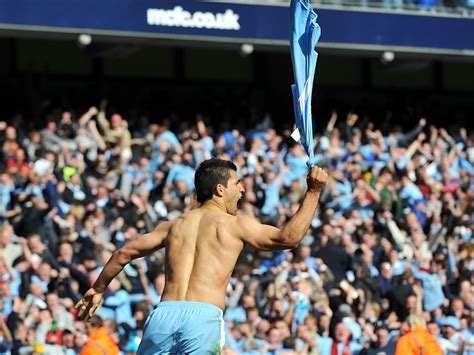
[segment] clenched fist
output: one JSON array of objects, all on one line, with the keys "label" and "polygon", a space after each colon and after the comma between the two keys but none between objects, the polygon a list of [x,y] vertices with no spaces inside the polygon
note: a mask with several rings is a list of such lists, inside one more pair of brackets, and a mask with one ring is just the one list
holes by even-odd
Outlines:
[{"label": "clenched fist", "polygon": [[328,176],[327,172],[321,168],[317,166],[314,166],[308,174],[307,179],[308,191],[315,192],[321,192],[324,188],[327,182]]}]

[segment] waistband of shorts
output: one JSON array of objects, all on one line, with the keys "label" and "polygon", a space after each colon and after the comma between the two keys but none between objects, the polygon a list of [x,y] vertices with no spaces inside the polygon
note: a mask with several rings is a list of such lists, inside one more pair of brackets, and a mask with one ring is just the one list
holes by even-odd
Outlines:
[{"label": "waistband of shorts", "polygon": [[158,307],[163,308],[190,308],[197,309],[195,308],[203,309],[207,309],[215,311],[223,312],[221,308],[213,304],[202,302],[180,301],[163,301],[159,302]]}]

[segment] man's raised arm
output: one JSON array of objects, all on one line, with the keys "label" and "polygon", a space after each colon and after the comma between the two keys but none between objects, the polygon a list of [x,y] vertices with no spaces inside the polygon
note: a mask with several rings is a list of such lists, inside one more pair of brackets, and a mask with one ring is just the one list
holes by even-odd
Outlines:
[{"label": "man's raised arm", "polygon": [[142,257],[150,254],[164,246],[172,224],[171,222],[165,222],[158,225],[155,230],[135,240],[128,243],[123,247],[115,252],[106,264],[104,268],[93,286],[89,289],[81,300],[75,306],[78,312],[79,319],[90,318],[102,302],[103,294],[111,281],[125,266],[134,259]]},{"label": "man's raised arm", "polygon": [[304,237],[316,212],[321,194],[327,182],[328,174],[322,169],[318,167],[312,168],[307,177],[307,181],[308,189],[298,210],[295,214],[281,230],[271,226],[262,224],[250,217],[246,216],[241,216],[237,217],[237,221],[238,227],[237,232],[243,241],[259,249],[269,250],[276,249],[287,249],[296,247]]}]

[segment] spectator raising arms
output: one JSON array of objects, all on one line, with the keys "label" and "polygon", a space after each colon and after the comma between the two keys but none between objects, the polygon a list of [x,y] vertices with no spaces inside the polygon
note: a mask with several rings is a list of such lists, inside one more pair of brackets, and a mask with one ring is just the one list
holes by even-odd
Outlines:
[{"label": "spectator raising arms", "polygon": [[[269,115],[245,131],[225,119],[197,114],[195,124],[175,114],[163,119],[137,115],[137,111],[119,111],[105,101],[80,112],[73,110],[53,111],[31,127],[19,118],[0,122],[0,317],[0,352],[27,353],[39,348],[48,353],[80,353],[91,346],[88,336],[106,341],[115,351],[133,355],[143,334],[144,321],[163,296],[164,254],[161,250],[126,267],[105,293],[106,301],[93,325],[78,321],[73,306],[96,279],[113,252],[155,228],[158,223],[171,220],[197,206],[193,172],[202,161],[213,157],[235,161],[240,168],[238,173],[245,190],[236,214],[254,217],[281,228],[296,211],[306,190],[307,158],[303,149],[290,138],[291,131],[274,129]],[[336,110],[315,137],[317,162],[332,176],[321,196],[320,208],[299,248],[288,251],[258,251],[245,247],[226,288],[224,319],[228,330],[223,354],[299,354],[392,353],[415,354],[420,348],[413,337],[425,347],[424,354],[473,354],[474,334],[472,320],[474,285],[473,206],[474,146],[473,133],[462,127],[437,127],[427,118],[420,118],[405,132],[387,120],[379,125],[351,111],[342,118]],[[210,125],[212,119],[221,125]]]}]

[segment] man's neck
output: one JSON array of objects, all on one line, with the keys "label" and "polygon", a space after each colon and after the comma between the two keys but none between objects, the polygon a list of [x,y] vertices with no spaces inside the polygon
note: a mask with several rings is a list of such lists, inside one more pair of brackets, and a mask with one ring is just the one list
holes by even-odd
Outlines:
[{"label": "man's neck", "polygon": [[227,213],[227,211],[224,205],[218,201],[211,199],[212,200],[207,200],[202,206],[202,208],[217,210],[217,209],[223,212]]}]

